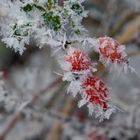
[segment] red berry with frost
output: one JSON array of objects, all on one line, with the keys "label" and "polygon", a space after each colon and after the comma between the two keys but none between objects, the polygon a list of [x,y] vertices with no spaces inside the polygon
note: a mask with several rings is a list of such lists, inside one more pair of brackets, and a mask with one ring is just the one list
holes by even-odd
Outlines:
[{"label": "red berry with frost", "polygon": [[84,71],[90,69],[91,65],[91,61],[87,54],[83,51],[79,49],[72,49],[72,48],[67,52],[69,53],[65,56],[65,60],[66,62],[69,66],[69,67],[68,69],[73,72],[79,72]]},{"label": "red berry with frost", "polygon": [[86,97],[89,102],[101,107],[102,109],[106,110],[108,107],[108,98],[109,92],[104,82],[97,77],[92,75],[90,75],[83,81],[82,88],[85,95],[86,93]]},{"label": "red berry with frost", "polygon": [[103,59],[109,62],[115,63],[115,62],[119,64],[125,63],[129,62],[128,61],[126,57],[126,53],[124,51],[124,46],[122,45],[117,41],[109,37],[100,37],[99,39],[98,37],[99,45],[99,51],[101,59]]}]

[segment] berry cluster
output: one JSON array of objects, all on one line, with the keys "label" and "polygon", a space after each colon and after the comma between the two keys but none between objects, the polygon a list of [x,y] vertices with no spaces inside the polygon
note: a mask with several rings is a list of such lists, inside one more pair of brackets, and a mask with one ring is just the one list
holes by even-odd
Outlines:
[{"label": "berry cluster", "polygon": [[[64,57],[65,70],[64,77],[65,77],[64,80],[70,81],[70,85],[68,89],[68,92],[73,93],[71,94],[75,97],[78,94],[80,94],[82,99],[79,102],[79,107],[85,105],[86,103],[89,109],[89,114],[91,114],[91,116],[93,112],[98,112],[99,114],[97,115],[103,118],[101,119],[108,118],[105,116],[109,109],[110,112],[111,107],[109,99],[109,91],[106,85],[101,79],[94,75],[92,65],[91,59],[90,58],[86,52],[78,48],[69,48],[66,55]],[[68,76],[70,76],[74,78],[68,78]]]},{"label": "berry cluster", "polygon": [[[116,111],[116,109],[111,103],[109,94],[109,90],[105,83],[99,78],[95,75],[94,70],[96,70],[96,68],[92,66],[92,62],[90,58],[86,52],[79,48],[77,48],[69,47],[64,57],[64,61],[63,65],[65,66],[64,71],[64,76],[63,80],[69,81],[70,83],[68,90],[74,97],[78,94],[80,94],[82,99],[78,102],[79,107],[80,107],[86,104],[89,109],[89,114],[91,114],[95,113],[97,118],[99,116],[102,121],[105,117],[106,118],[108,119],[111,114],[112,113]],[[121,68],[121,72],[129,68],[129,65],[126,53],[125,53],[124,49],[126,48],[117,41],[109,37],[100,37],[95,40],[89,39],[87,39],[91,42],[95,42],[96,49],[99,54],[100,61],[106,66],[115,68],[116,71],[117,68]]]}]

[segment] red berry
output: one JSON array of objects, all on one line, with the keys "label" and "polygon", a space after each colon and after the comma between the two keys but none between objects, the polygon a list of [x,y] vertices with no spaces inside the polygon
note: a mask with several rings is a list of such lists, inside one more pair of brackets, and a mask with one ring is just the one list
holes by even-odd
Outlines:
[{"label": "red berry", "polygon": [[99,106],[103,108],[103,109],[107,109],[108,107],[108,94],[109,92],[104,82],[97,77],[92,75],[91,75],[87,77],[84,81],[82,85],[83,90],[84,92],[87,96],[87,98],[89,101],[90,102]]},{"label": "red berry", "polygon": [[87,54],[83,51],[79,49],[73,49],[68,52],[68,55],[65,56],[66,63],[67,61],[70,65],[70,71],[76,72],[88,70],[89,69],[91,65],[91,61]]},{"label": "red berry", "polygon": [[122,63],[127,61],[125,52],[123,50],[123,46],[117,41],[109,37],[101,37],[97,40],[99,40],[99,51],[101,55],[101,57],[109,60],[112,62]]}]

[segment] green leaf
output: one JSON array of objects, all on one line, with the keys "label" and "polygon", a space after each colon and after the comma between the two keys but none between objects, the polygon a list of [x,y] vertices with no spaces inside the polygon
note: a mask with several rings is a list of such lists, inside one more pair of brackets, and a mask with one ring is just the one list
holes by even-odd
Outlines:
[{"label": "green leaf", "polygon": [[77,29],[76,31],[75,29],[75,34],[80,35],[81,33],[79,29]]},{"label": "green leaf", "polygon": [[43,12],[45,12],[46,11],[44,7],[42,5],[34,4],[35,7],[39,10]]},{"label": "green leaf", "polygon": [[22,24],[24,25],[18,26],[16,23],[13,28],[14,32],[13,35],[16,36],[27,36],[28,34],[28,29],[25,28],[31,25],[28,23],[26,24]]},{"label": "green leaf", "polygon": [[83,7],[78,3],[76,3],[72,5],[71,9],[74,10],[77,14],[81,14],[83,11]]},{"label": "green leaf", "polygon": [[44,22],[52,29],[56,31],[58,31],[61,27],[61,21],[59,16],[57,15],[53,15],[53,12],[48,12],[43,14]]},{"label": "green leaf", "polygon": [[22,6],[23,11],[28,12],[32,11],[33,7],[33,5],[29,4],[25,5],[23,8]]},{"label": "green leaf", "polygon": [[53,8],[54,4],[54,0],[48,0],[48,10],[51,10]]}]

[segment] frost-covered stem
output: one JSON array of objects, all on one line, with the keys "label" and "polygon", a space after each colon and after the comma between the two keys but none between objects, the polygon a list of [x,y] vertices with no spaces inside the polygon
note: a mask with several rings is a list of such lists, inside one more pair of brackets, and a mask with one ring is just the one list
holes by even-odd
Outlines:
[{"label": "frost-covered stem", "polygon": [[54,87],[61,82],[61,78],[60,78],[56,80],[51,83],[45,88],[38,93],[34,95],[30,101],[20,107],[20,109],[11,116],[10,119],[6,125],[4,130],[1,132],[0,136],[0,140],[5,140],[5,139],[7,136],[15,126],[17,122],[21,119],[22,114],[22,110],[28,106],[29,105],[33,104],[44,94],[52,88]]}]

